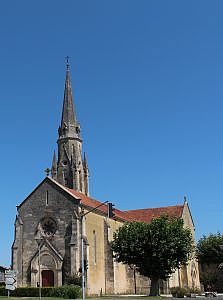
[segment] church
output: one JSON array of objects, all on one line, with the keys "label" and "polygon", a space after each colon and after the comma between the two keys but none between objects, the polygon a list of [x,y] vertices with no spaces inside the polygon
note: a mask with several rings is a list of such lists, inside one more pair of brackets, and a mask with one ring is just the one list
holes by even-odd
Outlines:
[{"label": "church", "polygon": [[[61,122],[58,131],[58,154],[54,153],[52,162],[51,177],[48,173],[46,177],[17,207],[17,213],[15,223],[14,241],[12,247],[12,268],[18,271],[17,282],[18,286],[60,286],[67,283],[70,278],[81,272],[81,257],[83,253],[85,266],[84,270],[87,295],[112,294],[148,294],[150,283],[149,279],[142,276],[129,266],[116,262],[113,257],[110,245],[114,232],[125,222],[140,221],[149,222],[153,219],[164,214],[183,219],[185,226],[189,227],[194,237],[194,224],[186,198],[183,204],[173,206],[124,211],[115,209],[112,217],[108,217],[108,205],[89,196],[89,172],[86,155],[82,153],[82,143],[81,128],[78,122],[72,94],[70,68],[67,61],[63,104]],[[169,293],[169,288],[175,286],[200,287],[198,265],[194,258],[188,265],[178,270],[166,281],[160,283],[160,293]],[[82,213],[86,213],[82,223],[80,222]],[[83,251],[81,245],[81,235],[84,241]]]}]

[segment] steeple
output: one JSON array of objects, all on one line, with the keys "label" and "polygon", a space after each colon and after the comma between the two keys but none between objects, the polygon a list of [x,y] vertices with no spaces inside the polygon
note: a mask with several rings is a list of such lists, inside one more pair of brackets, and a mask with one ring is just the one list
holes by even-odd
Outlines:
[{"label": "steeple", "polygon": [[64,99],[62,115],[62,122],[66,122],[66,123],[70,122],[71,124],[75,124],[76,118],[74,111],[73,99],[71,87],[70,78],[70,74],[69,67],[67,67],[66,74],[65,86],[64,95]]},{"label": "steeple", "polygon": [[71,84],[70,75],[70,70],[68,62],[67,61],[66,68],[66,75],[64,92],[63,107],[62,111],[61,124],[59,128],[59,136],[62,137],[74,137],[80,138],[79,133],[80,135],[80,127],[77,121],[76,115],[74,107]]},{"label": "steeple", "polygon": [[51,172],[53,178],[63,185],[76,190],[84,194],[88,195],[88,170],[86,162],[86,158],[82,159],[82,141],[80,131],[80,125],[77,120],[73,99],[72,92],[70,74],[70,68],[68,58],[66,64],[66,73],[64,93],[62,113],[61,124],[58,130],[58,138],[57,142],[58,146],[58,161],[56,161],[56,154],[54,154]]}]

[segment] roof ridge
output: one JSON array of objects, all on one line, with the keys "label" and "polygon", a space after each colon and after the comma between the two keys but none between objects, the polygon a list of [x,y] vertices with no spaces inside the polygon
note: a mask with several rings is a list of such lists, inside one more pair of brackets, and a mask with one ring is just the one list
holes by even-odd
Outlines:
[{"label": "roof ridge", "polygon": [[[159,207],[149,208],[130,210],[124,211],[114,207],[115,217],[118,219],[125,222],[125,221],[129,222],[133,221],[150,222],[152,218],[155,218],[166,213],[167,214],[171,216],[180,217],[181,217],[182,213],[182,208],[183,210],[184,205],[177,204],[177,205]],[[104,215],[107,215],[108,211],[108,209],[107,205],[99,200],[90,197],[76,190],[65,187],[53,179],[51,177],[50,179],[73,197],[76,199],[80,200],[80,203],[86,207],[92,208],[96,208],[99,204],[104,204],[96,209],[96,210]]]},{"label": "roof ridge", "polygon": [[[97,211],[99,211],[102,213],[107,215],[108,211],[107,204],[101,201],[94,198],[88,196],[80,192],[73,189],[68,188],[66,187],[62,187],[64,188],[71,194],[74,196],[76,196],[80,197],[80,202],[84,205],[88,207],[95,208],[99,204],[103,204],[102,206],[97,208]],[[123,221],[132,221],[135,219],[127,215],[127,213],[122,210],[118,209],[119,208],[114,208],[115,215],[117,219],[119,219]],[[88,203],[92,201],[96,203]]]},{"label": "roof ridge", "polygon": [[169,208],[176,207],[182,207],[185,205],[181,204],[175,204],[177,205],[162,206],[158,207],[146,208],[134,209],[128,210],[124,210],[124,212],[138,211],[142,210],[140,211],[145,210],[154,210],[152,209],[156,210],[155,209],[167,208],[171,207]]}]

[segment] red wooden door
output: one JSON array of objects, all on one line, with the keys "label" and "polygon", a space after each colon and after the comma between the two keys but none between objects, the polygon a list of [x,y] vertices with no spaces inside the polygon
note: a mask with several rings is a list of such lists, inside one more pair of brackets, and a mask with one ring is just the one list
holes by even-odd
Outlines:
[{"label": "red wooden door", "polygon": [[51,270],[43,270],[42,273],[42,286],[45,287],[54,286],[54,272]]}]

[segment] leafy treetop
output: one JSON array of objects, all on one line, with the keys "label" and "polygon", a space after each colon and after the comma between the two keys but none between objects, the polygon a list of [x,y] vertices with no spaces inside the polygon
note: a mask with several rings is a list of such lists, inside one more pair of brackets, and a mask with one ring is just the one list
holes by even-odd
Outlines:
[{"label": "leafy treetop", "polygon": [[198,241],[197,246],[196,252],[198,260],[202,263],[204,264],[221,263],[223,262],[223,235],[219,233],[215,234],[210,234],[209,236],[205,236],[205,235]]},{"label": "leafy treetop", "polygon": [[167,216],[162,216],[152,220],[150,224],[141,222],[126,223],[114,233],[114,239],[111,246],[115,257],[118,262],[122,262],[125,264],[134,265],[137,271],[142,275],[149,277],[151,280],[151,285],[157,285],[158,280],[161,279],[166,280],[176,268],[179,268],[182,264],[186,264],[194,250],[192,234],[189,228],[184,228],[183,220],[176,218],[170,218]]}]

